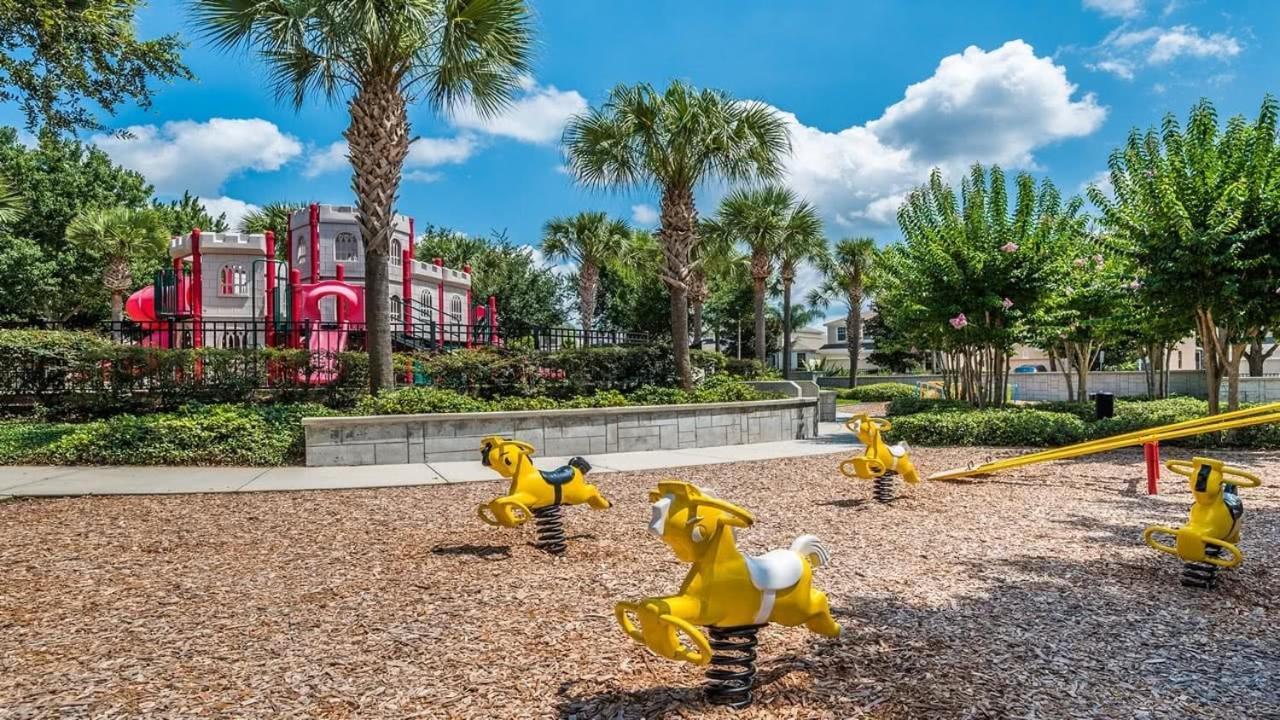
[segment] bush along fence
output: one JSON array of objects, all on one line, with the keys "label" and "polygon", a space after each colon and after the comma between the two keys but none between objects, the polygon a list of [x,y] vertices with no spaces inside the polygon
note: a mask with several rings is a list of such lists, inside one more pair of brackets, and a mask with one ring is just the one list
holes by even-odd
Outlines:
[{"label": "bush along fence", "polygon": [[[95,333],[63,331],[0,331],[0,404],[12,407],[39,405],[60,416],[102,416],[116,413],[170,409],[187,402],[315,401],[334,407],[349,407],[367,394],[368,378],[366,354],[356,351],[294,350],[270,348],[226,349],[221,348],[169,349],[122,344]],[[514,342],[504,347],[467,349],[446,353],[430,351],[396,353],[397,378],[402,384],[452,389],[477,398],[514,397],[571,398],[608,390],[630,392],[653,385],[653,392],[675,392],[658,388],[674,385],[675,371],[668,347],[655,345],[588,347],[549,351],[534,349],[532,342]],[[731,374],[729,362],[720,354],[696,351],[692,354],[700,375]]]}]

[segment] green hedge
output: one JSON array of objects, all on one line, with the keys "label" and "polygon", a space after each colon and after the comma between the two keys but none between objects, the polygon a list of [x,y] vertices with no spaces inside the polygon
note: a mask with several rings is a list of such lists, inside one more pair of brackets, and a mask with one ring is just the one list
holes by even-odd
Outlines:
[{"label": "green hedge", "polygon": [[141,415],[119,415],[108,419],[79,423],[45,423],[26,421],[0,422],[0,464],[133,465],[242,465],[265,466],[299,463],[305,454],[301,418],[333,414],[332,410],[317,404],[279,404],[268,406],[222,405],[192,405],[170,412]]},{"label": "green hedge", "polygon": [[848,400],[856,402],[888,402],[905,398],[918,398],[920,393],[917,386],[904,383],[883,382],[870,384],[838,391],[837,396],[839,400]]},{"label": "green hedge", "polygon": [[[1117,401],[1115,417],[1096,421],[1092,412],[1084,413],[1087,404],[1048,403],[1035,406],[974,410],[950,401],[925,401],[925,407],[903,401],[904,408],[915,412],[898,414],[899,400],[891,406],[893,428],[889,434],[890,438],[924,446],[1017,446],[1052,447],[1112,436],[1204,417],[1207,413],[1207,402],[1190,398],[1172,398],[1155,401]],[[1191,447],[1224,447],[1270,449],[1280,448],[1280,424],[1274,423],[1223,433],[1205,434],[1167,442],[1173,445]]]}]

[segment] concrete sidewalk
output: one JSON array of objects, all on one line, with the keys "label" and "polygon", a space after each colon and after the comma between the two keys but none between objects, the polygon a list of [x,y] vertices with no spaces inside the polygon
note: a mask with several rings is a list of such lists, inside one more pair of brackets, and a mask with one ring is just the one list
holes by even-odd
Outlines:
[{"label": "concrete sidewalk", "polygon": [[[336,467],[169,467],[135,466],[101,467],[47,466],[0,466],[0,499],[9,496],[17,497],[128,494],[169,494],[338,489],[424,485],[501,480],[496,473],[476,462]],[[819,437],[814,439],[690,449],[605,454],[587,457],[595,474],[807,456],[852,451],[857,441],[840,423],[821,423]],[[537,467],[548,470],[566,464],[568,457],[534,457]]]}]

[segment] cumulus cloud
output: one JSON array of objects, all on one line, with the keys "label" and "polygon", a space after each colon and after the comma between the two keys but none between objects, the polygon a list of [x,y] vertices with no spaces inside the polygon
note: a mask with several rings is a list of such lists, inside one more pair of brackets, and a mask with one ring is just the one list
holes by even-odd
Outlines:
[{"label": "cumulus cloud", "polygon": [[451,118],[456,127],[514,139],[525,142],[541,144],[554,142],[558,140],[567,121],[574,115],[585,111],[588,107],[587,100],[575,90],[563,91],[553,86],[542,86],[527,77],[522,85],[522,92],[509,106],[493,117],[482,117],[473,107],[465,107],[456,111]]},{"label": "cumulus cloud", "polygon": [[1142,11],[1142,0],[1083,0],[1084,7],[1094,10],[1111,17],[1130,18],[1137,17]]},{"label": "cumulus cloud", "polygon": [[[412,171],[448,164],[459,164],[465,162],[475,152],[478,143],[474,137],[466,135],[450,138],[419,138],[411,143],[405,165],[409,172],[405,173],[404,179],[421,181],[428,176],[433,180],[440,178],[438,173],[416,173]],[[312,151],[303,172],[304,177],[314,177],[334,171],[349,171],[348,148],[346,141],[340,140],[322,148]]]},{"label": "cumulus cloud", "polygon": [[244,216],[260,209],[259,206],[230,197],[222,196],[210,198],[201,198],[201,202],[207,211],[212,217],[216,218],[221,214],[225,213],[227,222],[232,232],[237,231]]},{"label": "cumulus cloud", "polygon": [[162,194],[180,194],[184,189],[200,195],[217,195],[226,179],[245,171],[275,171],[302,153],[303,146],[297,139],[283,132],[272,122],[259,118],[241,119],[213,118],[204,122],[188,120],[167,122],[161,126],[139,125],[126,128],[131,136],[95,135],[90,139],[118,164],[141,173]]},{"label": "cumulus cloud", "polygon": [[1068,81],[1065,69],[1046,57],[1037,57],[1032,47],[1019,39],[988,52],[974,46],[942,60],[932,76],[907,88],[903,99],[887,108],[878,119],[832,133],[805,125],[792,113],[778,111],[789,126],[794,151],[788,163],[790,185],[841,225],[890,223],[905,192],[923,182],[933,166],[954,174],[973,162],[998,163],[1008,168],[1034,167],[1034,151],[1047,144],[1092,133],[1102,124],[1107,113],[1092,94],[1077,95],[1077,86]]},{"label": "cumulus cloud", "polygon": [[633,222],[637,225],[644,227],[651,227],[657,224],[659,220],[659,213],[654,207],[648,204],[637,204],[631,206],[631,217]]},{"label": "cumulus cloud", "polygon": [[1138,66],[1162,66],[1182,58],[1228,60],[1240,54],[1244,47],[1239,40],[1226,33],[1203,33],[1193,26],[1179,25],[1171,27],[1153,27],[1138,29],[1123,26],[1110,33],[1102,42],[1097,51],[1101,59],[1088,65],[1090,69],[1110,73],[1125,79],[1132,79]]}]

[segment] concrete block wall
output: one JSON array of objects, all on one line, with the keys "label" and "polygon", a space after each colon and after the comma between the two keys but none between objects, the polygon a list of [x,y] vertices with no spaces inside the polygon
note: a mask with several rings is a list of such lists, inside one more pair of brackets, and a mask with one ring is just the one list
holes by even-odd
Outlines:
[{"label": "concrete block wall", "polygon": [[[1065,379],[1061,372],[1011,374],[1009,381],[1014,393],[1013,398],[1018,401],[1055,401],[1067,399],[1067,387]],[[1089,373],[1089,395],[1099,392],[1109,392],[1121,397],[1145,395],[1147,390],[1144,372],[1122,372],[1100,371]],[[1207,394],[1203,372],[1196,370],[1170,372],[1170,393],[1205,398]],[[917,385],[930,381],[940,381],[942,377],[936,374],[916,375],[871,375],[859,377],[859,385],[891,382]],[[822,377],[817,380],[822,387],[847,388],[848,377]]]},{"label": "concrete block wall", "polygon": [[478,460],[482,438],[497,435],[529,442],[544,456],[582,455],[587,456],[619,452],[684,449],[811,438],[818,434],[818,405],[816,397],[752,402],[569,410],[383,416],[304,419],[307,466],[399,464]]}]

